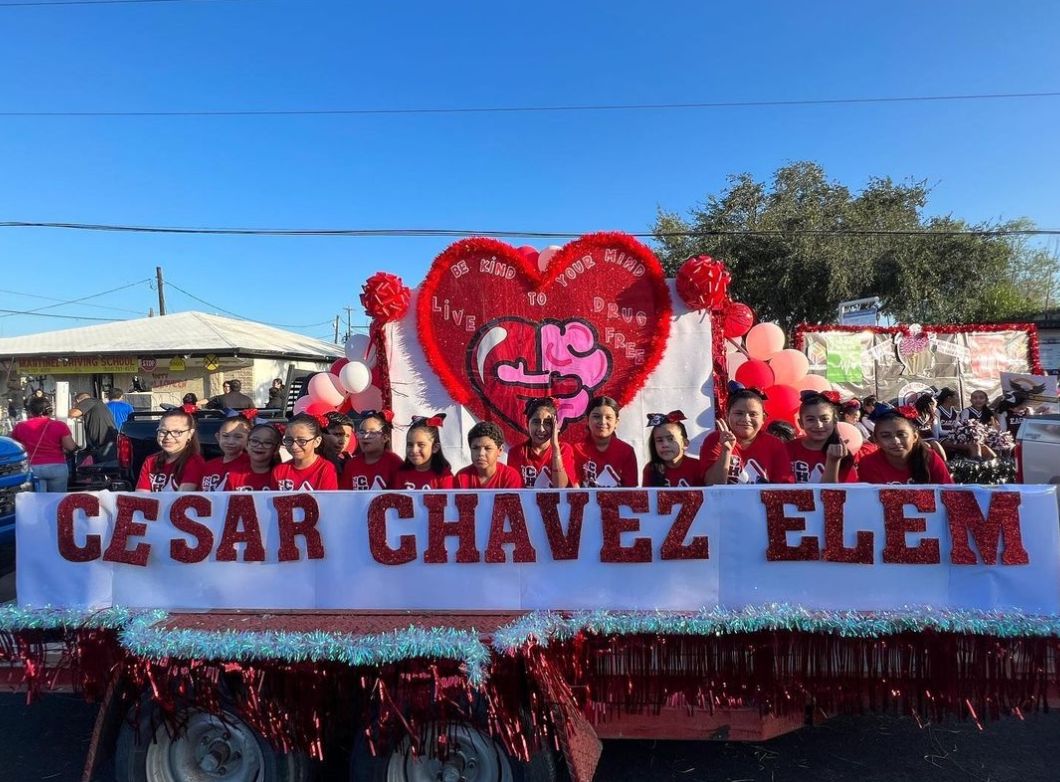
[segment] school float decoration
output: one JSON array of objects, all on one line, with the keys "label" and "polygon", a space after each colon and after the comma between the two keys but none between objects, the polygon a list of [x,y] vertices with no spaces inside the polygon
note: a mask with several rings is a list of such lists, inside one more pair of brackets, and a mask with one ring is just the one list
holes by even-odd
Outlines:
[{"label": "school float decoration", "polygon": [[992,400],[1000,396],[1002,372],[1041,374],[1038,330],[1033,323],[1008,323],[1002,324],[921,325],[915,324],[882,327],[801,324],[795,331],[795,347],[806,354],[812,375],[824,378],[845,395],[861,398],[870,395],[904,404],[923,392],[949,387],[958,393],[961,407],[969,405],[972,391],[985,391]]},{"label": "school float decoration", "polygon": [[[560,748],[575,782],[592,779],[601,736],[630,716],[677,710],[689,721],[741,711],[801,721],[808,703],[820,710],[900,709],[927,721],[955,714],[977,720],[1042,708],[1057,679],[1060,628],[1060,536],[1054,487],[747,487],[678,490],[624,489],[567,491],[160,495],[19,495],[18,605],[0,607],[0,657],[21,662],[22,684],[35,693],[63,672],[87,692],[137,705],[146,691],[152,719],[179,725],[186,703],[213,712],[232,710],[276,747],[321,757],[352,718],[370,751],[411,742],[418,753],[444,755],[455,733],[438,725],[479,724],[514,757],[534,763],[542,748]],[[462,452],[464,431],[480,416],[502,422],[513,439],[524,432],[513,400],[547,394],[559,398],[571,437],[590,395],[607,394],[628,402],[622,417],[624,440],[643,444],[642,410],[703,407],[688,426],[694,437],[707,430],[729,374],[765,387],[785,418],[794,411],[790,391],[832,388],[786,348],[783,333],[728,296],[729,275],[721,261],[696,257],[667,281],[649,248],[622,234],[595,234],[540,252],[483,238],[459,241],[436,258],[425,282],[415,292],[393,275],[372,275],[361,298],[374,321],[369,335],[350,337],[345,360],[314,377],[302,406],[310,412],[389,406],[402,424],[414,414],[446,412],[446,450]],[[67,653],[59,659],[45,652],[56,641]]]}]

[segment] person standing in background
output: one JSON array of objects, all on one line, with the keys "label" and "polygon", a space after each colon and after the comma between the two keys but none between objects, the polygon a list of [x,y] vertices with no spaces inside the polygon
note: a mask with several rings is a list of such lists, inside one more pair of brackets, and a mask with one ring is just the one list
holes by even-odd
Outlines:
[{"label": "person standing in background", "polygon": [[63,422],[54,419],[51,401],[42,396],[30,399],[28,406],[29,419],[18,423],[12,431],[12,437],[23,445],[29,455],[29,460],[32,472],[44,485],[44,492],[63,492],[67,490],[69,473],[65,453],[76,451],[77,446],[67,425]]},{"label": "person standing in background", "polygon": [[268,408],[278,409],[282,407],[286,392],[286,387],[281,378],[275,378],[272,382],[272,384],[268,391],[268,400],[266,406]]},{"label": "person standing in background", "polygon": [[74,398],[75,405],[69,412],[69,418],[82,418],[85,434],[86,449],[95,463],[111,461],[115,458],[117,431],[113,415],[105,403],[86,392],[78,392]]},{"label": "person standing in background", "polygon": [[123,399],[123,393],[119,387],[112,387],[108,393],[108,401],[106,405],[111,412],[114,419],[115,426],[119,431],[128,417],[134,410],[133,406]]}]

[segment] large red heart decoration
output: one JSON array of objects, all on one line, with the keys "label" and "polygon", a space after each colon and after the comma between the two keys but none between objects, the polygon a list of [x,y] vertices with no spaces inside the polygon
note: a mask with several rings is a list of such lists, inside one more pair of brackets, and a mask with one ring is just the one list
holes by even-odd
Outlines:
[{"label": "large red heart decoration", "polygon": [[458,241],[436,258],[419,293],[417,305],[418,333],[427,359],[454,400],[468,407],[479,419],[498,421],[509,431],[526,434],[525,406],[528,400],[552,395],[562,418],[567,424],[586,416],[589,398],[604,394],[624,405],[635,395],[661,358],[670,330],[671,300],[660,263],[649,249],[626,234],[602,233],[583,236],[554,254],[544,272],[512,246],[493,239],[477,238]]}]

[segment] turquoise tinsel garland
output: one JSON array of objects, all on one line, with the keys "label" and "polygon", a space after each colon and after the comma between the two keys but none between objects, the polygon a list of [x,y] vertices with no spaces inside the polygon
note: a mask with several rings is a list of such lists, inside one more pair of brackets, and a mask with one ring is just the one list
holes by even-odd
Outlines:
[{"label": "turquoise tinsel garland", "polygon": [[373,635],[354,635],[322,631],[304,632],[269,631],[247,632],[225,631],[219,632],[185,629],[170,629],[133,623],[120,633],[122,646],[134,654],[151,659],[170,657],[185,659],[221,660],[244,662],[274,660],[287,662],[326,661],[355,666],[376,666],[420,658],[456,660],[465,666],[469,682],[476,686],[485,681],[490,655],[488,647],[480,641],[476,632],[443,627],[435,628],[412,627]]},{"label": "turquoise tinsel garland", "polygon": [[9,603],[0,606],[0,631],[48,630],[101,629],[120,630],[135,622],[153,623],[164,620],[168,615],[164,610],[136,610],[120,607],[113,607],[101,609],[79,609],[44,607],[40,608],[28,608]]},{"label": "turquoise tinsel garland", "polygon": [[494,634],[492,644],[499,652],[514,653],[531,641],[543,646],[555,641],[566,641],[581,632],[609,635],[655,634],[664,635],[718,635],[783,630],[872,638],[901,633],[932,631],[1011,638],[1060,636],[1060,616],[1036,616],[1017,612],[934,609],[930,607],[907,607],[899,610],[866,612],[813,610],[785,603],[734,610],[717,608],[693,613],[600,610],[563,613],[548,611],[531,613],[500,629]]}]

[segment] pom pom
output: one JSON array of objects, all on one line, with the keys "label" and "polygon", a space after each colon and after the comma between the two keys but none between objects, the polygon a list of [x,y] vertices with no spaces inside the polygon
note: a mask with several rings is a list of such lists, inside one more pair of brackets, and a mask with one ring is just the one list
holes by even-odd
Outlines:
[{"label": "pom pom", "polygon": [[374,319],[384,322],[388,322],[402,318],[407,313],[410,303],[411,291],[398,276],[384,272],[380,272],[369,277],[362,287],[360,300],[367,314]]},{"label": "pom pom", "polygon": [[731,276],[724,263],[705,255],[688,259],[679,269],[676,280],[676,289],[683,302],[691,309],[720,311],[724,309],[728,301],[728,287],[731,280]]}]

